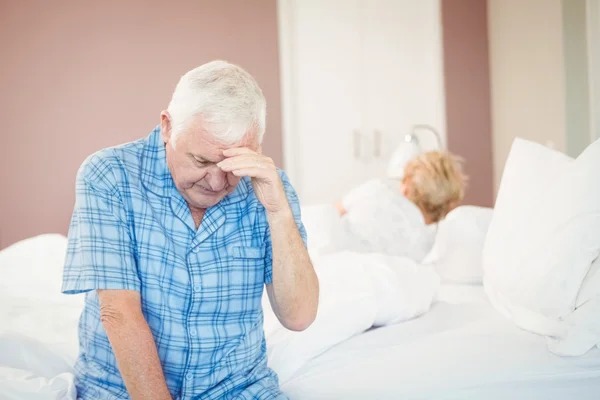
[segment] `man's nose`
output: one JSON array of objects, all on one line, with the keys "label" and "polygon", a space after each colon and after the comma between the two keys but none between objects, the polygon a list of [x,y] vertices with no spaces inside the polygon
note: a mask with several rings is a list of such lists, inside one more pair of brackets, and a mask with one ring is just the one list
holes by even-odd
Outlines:
[{"label": "man's nose", "polygon": [[221,191],[226,187],[227,183],[227,177],[225,172],[215,165],[211,167],[211,168],[207,175],[206,181],[209,185],[211,190],[216,191]]}]

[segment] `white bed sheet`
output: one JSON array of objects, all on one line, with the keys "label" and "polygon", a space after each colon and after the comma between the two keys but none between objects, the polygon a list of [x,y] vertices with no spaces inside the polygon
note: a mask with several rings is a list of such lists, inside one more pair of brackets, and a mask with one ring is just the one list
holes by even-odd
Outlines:
[{"label": "white bed sheet", "polygon": [[397,325],[372,330],[348,340],[309,362],[281,387],[293,399],[518,399],[600,399],[600,352],[596,348],[584,356],[575,358],[561,358],[549,352],[542,337],[521,330],[497,312],[488,302],[481,286],[466,286],[444,285],[440,291],[439,300],[425,316]]},{"label": "white bed sheet", "polygon": [[[549,352],[542,337],[521,330],[497,312],[489,303],[481,286],[442,285],[435,305],[423,316],[397,325],[374,329],[345,341],[304,365],[282,384],[282,389],[293,399],[578,399],[600,399],[600,351],[595,349],[581,357],[561,358]],[[0,399],[59,399],[72,398],[74,391],[71,369],[77,350],[76,326],[83,298],[59,295],[61,260],[49,264],[48,252],[24,250],[35,259],[24,263],[15,264],[9,279],[0,283]],[[32,289],[31,276],[38,278]],[[0,266],[7,267],[6,257]]]}]

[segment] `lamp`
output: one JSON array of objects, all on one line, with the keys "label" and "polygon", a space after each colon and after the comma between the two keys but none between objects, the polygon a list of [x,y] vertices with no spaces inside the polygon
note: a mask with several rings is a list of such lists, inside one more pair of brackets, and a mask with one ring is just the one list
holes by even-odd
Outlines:
[{"label": "lamp", "polygon": [[[389,178],[402,179],[404,172],[404,168],[407,162],[415,157],[419,154],[425,151],[437,149],[442,149],[443,146],[440,134],[430,125],[421,124],[413,126],[410,133],[405,135],[404,139],[392,155],[388,164],[387,174]],[[435,139],[435,144],[432,146],[423,140],[417,133],[421,130],[425,130],[432,134]]]}]

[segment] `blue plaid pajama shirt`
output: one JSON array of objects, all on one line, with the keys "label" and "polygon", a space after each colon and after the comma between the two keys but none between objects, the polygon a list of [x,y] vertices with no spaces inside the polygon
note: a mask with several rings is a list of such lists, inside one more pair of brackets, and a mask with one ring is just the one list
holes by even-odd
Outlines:
[{"label": "blue plaid pajama shirt", "polygon": [[[250,179],[243,178],[235,190],[218,204],[208,209],[198,231],[185,201],[176,188],[166,164],[164,145],[158,127],[147,137],[128,144],[102,150],[87,158],[78,171],[76,183],[76,201],[69,230],[68,249],[63,278],[63,292],[69,294],[86,293],[85,306],[79,321],[80,352],[75,367],[78,399],[123,399],[129,398],[108,339],[100,320],[99,302],[95,289],[125,289],[140,291],[143,312],[153,335],[168,388],[174,399],[283,399],[276,373],[268,368],[261,302],[264,286],[272,281],[272,252],[269,228],[264,209],[253,192]],[[299,201],[286,175],[279,172],[300,233],[306,245],[306,233],[301,221]]]}]

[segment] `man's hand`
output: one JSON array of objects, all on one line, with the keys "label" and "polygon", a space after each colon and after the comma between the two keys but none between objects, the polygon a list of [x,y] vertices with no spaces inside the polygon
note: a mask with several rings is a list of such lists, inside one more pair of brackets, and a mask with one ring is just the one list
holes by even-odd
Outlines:
[{"label": "man's hand", "polygon": [[247,148],[231,148],[223,151],[223,155],[227,158],[216,165],[224,171],[233,173],[236,176],[248,176],[252,178],[252,183],[255,194],[266,210],[270,214],[276,214],[280,212],[290,212],[284,188],[276,168],[272,159]]}]

